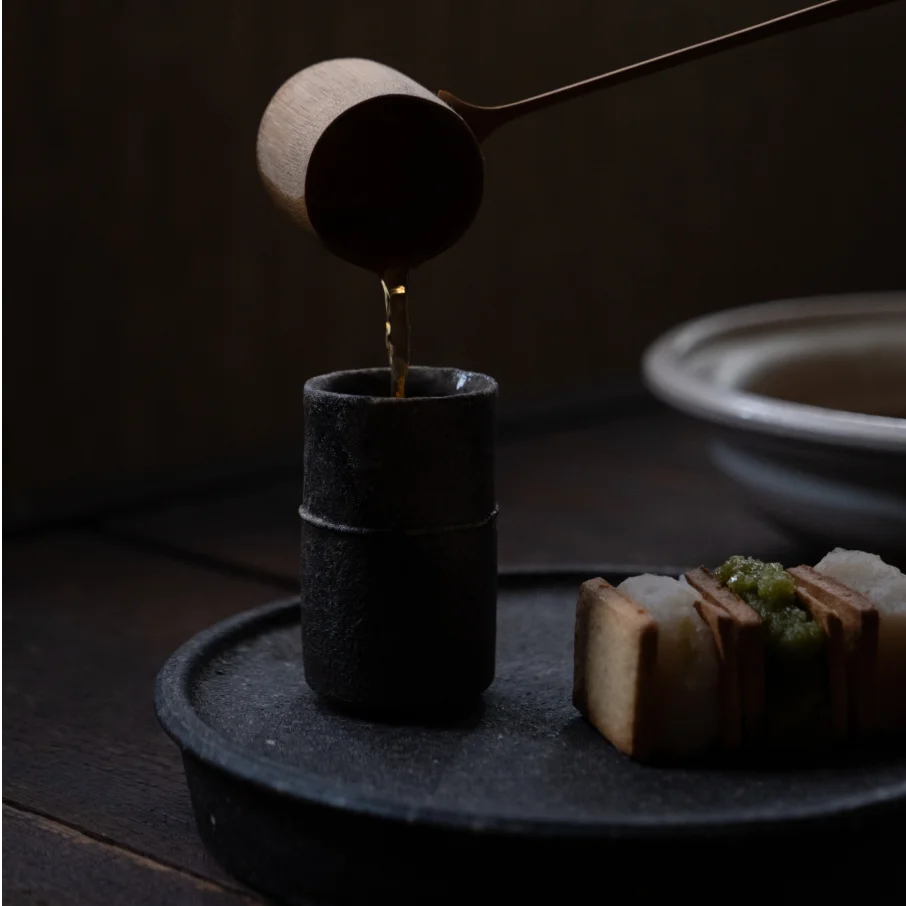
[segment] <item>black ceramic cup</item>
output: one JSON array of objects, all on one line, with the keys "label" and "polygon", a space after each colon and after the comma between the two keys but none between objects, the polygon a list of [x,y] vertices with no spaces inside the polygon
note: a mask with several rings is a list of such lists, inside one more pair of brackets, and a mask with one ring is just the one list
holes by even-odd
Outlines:
[{"label": "black ceramic cup", "polygon": [[494,675],[497,589],[495,463],[497,384],[491,377],[456,369],[416,367],[409,370],[406,399],[391,399],[389,369],[343,371],[313,378],[304,385],[305,449],[302,517],[302,576],[301,617],[305,680],[317,694],[339,706],[376,715],[430,718],[469,707],[490,684]]}]

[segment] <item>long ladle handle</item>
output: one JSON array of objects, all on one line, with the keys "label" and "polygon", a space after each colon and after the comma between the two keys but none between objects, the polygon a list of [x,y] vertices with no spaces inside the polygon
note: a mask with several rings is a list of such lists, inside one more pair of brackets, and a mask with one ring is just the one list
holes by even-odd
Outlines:
[{"label": "long ladle handle", "polygon": [[459,113],[472,130],[478,140],[482,141],[500,126],[520,116],[602,89],[614,86],[721,52],[790,31],[859,11],[889,3],[895,0],[826,0],[812,6],[742,29],[634,64],[527,99],[496,107],[483,107],[470,104],[443,90],[438,92],[438,97]]}]

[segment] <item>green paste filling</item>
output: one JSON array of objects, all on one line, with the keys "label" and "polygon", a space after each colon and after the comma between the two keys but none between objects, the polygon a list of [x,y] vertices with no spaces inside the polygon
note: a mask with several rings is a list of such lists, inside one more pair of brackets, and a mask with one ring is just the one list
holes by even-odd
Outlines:
[{"label": "green paste filling", "polygon": [[798,603],[793,579],[780,563],[767,563],[751,558],[733,555],[713,572],[719,582],[747,602],[762,617],[765,639],[765,735],[773,742],[801,743],[826,737],[830,727],[830,709],[825,636],[820,627]]}]

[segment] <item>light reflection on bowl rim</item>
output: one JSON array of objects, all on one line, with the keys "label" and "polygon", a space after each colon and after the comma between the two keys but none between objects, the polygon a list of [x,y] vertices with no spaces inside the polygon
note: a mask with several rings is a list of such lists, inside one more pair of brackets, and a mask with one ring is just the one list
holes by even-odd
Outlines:
[{"label": "light reflection on bowl rim", "polygon": [[648,347],[643,358],[643,377],[650,390],[664,402],[689,415],[730,428],[829,445],[880,451],[906,452],[906,419],[849,412],[776,399],[741,390],[718,386],[690,372],[686,361],[693,352],[733,331],[743,328],[823,319],[829,316],[906,314],[906,291],[804,298],[756,304],[698,317],[669,330]]}]

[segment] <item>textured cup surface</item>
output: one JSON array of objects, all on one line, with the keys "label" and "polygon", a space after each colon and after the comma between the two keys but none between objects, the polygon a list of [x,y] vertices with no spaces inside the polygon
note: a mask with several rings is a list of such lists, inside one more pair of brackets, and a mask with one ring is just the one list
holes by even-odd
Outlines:
[{"label": "textured cup surface", "polygon": [[469,705],[493,680],[496,627],[496,507],[494,481],[497,385],[491,377],[455,369],[412,368],[405,400],[390,399],[388,369],[339,372],[310,379],[304,393],[306,435],[302,516],[302,637],[306,681],[316,693],[346,707],[377,713],[425,716]]}]

